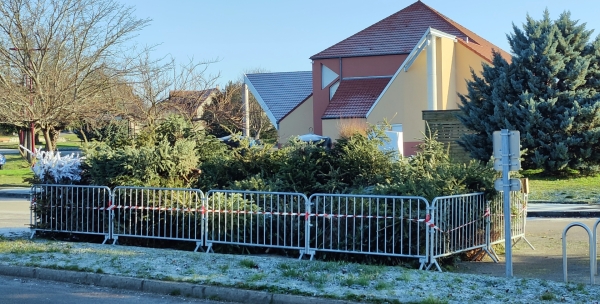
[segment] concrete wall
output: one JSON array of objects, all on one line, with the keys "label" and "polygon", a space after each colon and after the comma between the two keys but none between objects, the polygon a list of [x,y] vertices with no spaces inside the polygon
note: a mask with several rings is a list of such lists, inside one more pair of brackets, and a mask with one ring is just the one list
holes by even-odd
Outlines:
[{"label": "concrete wall", "polygon": [[284,143],[288,141],[289,137],[297,135],[301,135],[311,133],[313,126],[313,97],[311,96],[299,105],[296,109],[291,112],[279,122],[278,136],[278,140],[280,143]]}]

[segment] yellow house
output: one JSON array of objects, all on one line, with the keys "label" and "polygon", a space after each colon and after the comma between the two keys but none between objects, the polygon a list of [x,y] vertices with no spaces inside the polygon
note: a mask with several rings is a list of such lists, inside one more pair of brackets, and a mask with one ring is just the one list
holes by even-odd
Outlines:
[{"label": "yellow house", "polygon": [[[472,79],[471,70],[480,73],[483,64],[491,64],[493,52],[497,52],[509,61],[509,54],[420,1],[409,6],[336,44],[312,56],[312,95],[299,101],[277,122],[281,138],[312,132],[335,139],[339,138],[340,127],[348,123],[365,122],[376,124],[385,120],[402,130],[404,154],[411,155],[425,130],[422,114],[422,110],[444,110],[457,109],[460,101],[458,94],[467,94],[466,80]],[[270,111],[271,105],[261,104],[266,111]],[[260,89],[252,91],[255,96],[262,94]],[[276,86],[270,86],[268,90],[276,90]],[[293,79],[288,79],[287,83],[293,83]]]}]

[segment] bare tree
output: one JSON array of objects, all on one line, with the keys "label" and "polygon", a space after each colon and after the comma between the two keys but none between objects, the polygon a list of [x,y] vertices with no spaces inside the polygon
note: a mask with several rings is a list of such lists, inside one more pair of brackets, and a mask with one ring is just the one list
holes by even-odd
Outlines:
[{"label": "bare tree", "polygon": [[107,97],[112,89],[129,71],[132,62],[124,58],[123,54],[130,54],[125,48],[125,43],[149,23],[149,19],[138,19],[134,17],[132,8],[123,5],[114,0],[63,0],[59,1],[27,0],[3,0],[0,5],[0,120],[18,126],[23,126],[32,123],[43,132],[49,150],[54,150],[59,132],[71,123],[86,116],[94,117],[111,105]]},{"label": "bare tree", "polygon": [[[243,82],[242,78],[235,82],[229,82],[225,88],[215,97],[212,104],[207,107],[203,117],[211,132],[217,136],[222,136],[241,131],[244,126],[244,108],[241,91]],[[262,135],[268,132],[272,132],[275,130],[273,125],[264,111],[254,96],[250,94],[249,99],[250,135],[256,139],[260,139]],[[266,71],[259,69],[249,70],[248,73],[261,73]]]},{"label": "bare tree", "polygon": [[[218,59],[205,61],[196,61],[192,58],[187,63],[179,64],[171,58],[154,59],[147,49],[144,54],[138,58],[134,65],[133,72],[127,79],[129,85],[132,89],[132,93],[135,97],[132,104],[136,109],[131,109],[139,116],[144,124],[149,127],[155,126],[157,121],[170,114],[182,114],[191,120],[192,113],[187,108],[197,108],[203,100],[202,95],[193,93],[204,91],[212,87],[219,75],[210,75],[205,72],[210,64],[218,61]],[[187,96],[185,105],[175,104],[169,100],[174,92]]]},{"label": "bare tree", "polygon": [[205,123],[211,134],[220,137],[239,132],[243,127],[243,105],[241,97],[241,83],[230,81],[225,87],[216,94],[211,103],[205,109],[202,119]]}]

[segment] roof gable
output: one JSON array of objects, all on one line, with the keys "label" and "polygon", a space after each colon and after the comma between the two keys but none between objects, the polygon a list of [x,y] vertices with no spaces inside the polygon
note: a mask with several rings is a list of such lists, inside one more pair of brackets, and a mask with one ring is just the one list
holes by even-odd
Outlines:
[{"label": "roof gable", "polygon": [[218,92],[218,88],[214,88],[210,89],[197,91],[184,91],[180,90],[170,91],[169,96],[169,101],[173,103],[180,104],[186,104],[193,103],[199,101],[204,101],[210,97],[214,93]]},{"label": "roof gable", "polygon": [[194,91],[188,91],[180,90],[170,91],[168,99],[163,106],[194,116],[200,107],[201,107],[210,100],[211,97],[220,90],[217,88],[212,88],[210,89]]},{"label": "roof gable", "polygon": [[275,127],[278,129],[278,123],[301,103],[307,99],[312,93],[312,71],[299,71],[297,72],[263,73],[251,74],[245,74],[245,82]]},{"label": "roof gable", "polygon": [[347,57],[372,56],[400,54],[410,53],[419,41],[423,33],[430,27],[454,36],[463,42],[487,60],[491,61],[493,49],[500,52],[506,59],[510,59],[510,55],[481,37],[421,2],[417,1],[409,6],[336,44],[314,55],[310,59],[317,59]]},{"label": "roof gable", "polygon": [[378,78],[343,79],[340,84],[322,117],[324,119],[353,118],[365,118],[368,112],[371,108],[391,79],[390,77],[380,77]]}]

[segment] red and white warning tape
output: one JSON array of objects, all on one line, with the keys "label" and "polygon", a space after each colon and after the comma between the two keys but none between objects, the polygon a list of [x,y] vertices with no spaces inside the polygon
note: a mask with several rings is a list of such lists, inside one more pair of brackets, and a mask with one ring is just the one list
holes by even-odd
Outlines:
[{"label": "red and white warning tape", "polygon": [[449,233],[460,229],[468,226],[479,221],[484,218],[490,216],[490,211],[487,207],[482,217],[474,220],[470,222],[464,224],[460,226],[453,228],[449,230],[445,231],[439,230],[444,233]]}]

